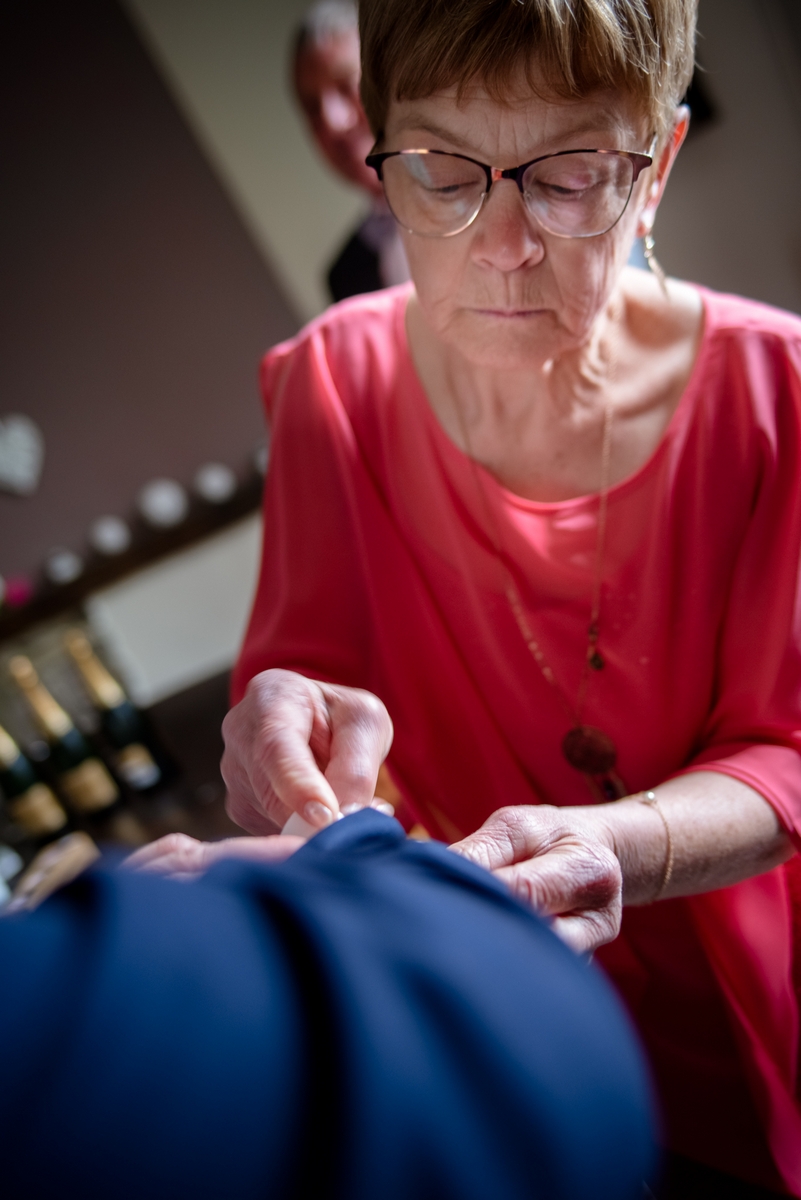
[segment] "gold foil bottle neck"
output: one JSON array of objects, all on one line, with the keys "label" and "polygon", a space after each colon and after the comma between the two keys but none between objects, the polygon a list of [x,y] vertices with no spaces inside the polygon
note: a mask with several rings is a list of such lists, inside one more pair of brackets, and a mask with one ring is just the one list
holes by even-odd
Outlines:
[{"label": "gold foil bottle neck", "polygon": [[34,717],[46,737],[57,740],[63,737],[74,727],[68,715],[39,680],[38,675],[30,660],[22,655],[17,655],[9,662],[9,670],[12,677],[25,696]]},{"label": "gold foil bottle neck", "polygon": [[70,630],[65,637],[65,645],[78,670],[95,705],[104,709],[113,709],[124,703],[126,697],[121,687],[97,656],[86,636],[79,630]]}]

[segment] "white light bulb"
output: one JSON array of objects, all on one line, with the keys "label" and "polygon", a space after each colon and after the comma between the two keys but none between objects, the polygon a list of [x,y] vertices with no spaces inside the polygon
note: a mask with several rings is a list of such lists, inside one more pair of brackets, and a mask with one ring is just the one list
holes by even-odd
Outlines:
[{"label": "white light bulb", "polygon": [[73,582],[83,573],[84,565],[82,558],[74,552],[67,549],[55,549],[47,558],[44,569],[46,577],[53,583],[62,586]]},{"label": "white light bulb", "polygon": [[90,531],[90,541],[93,547],[98,553],[108,556],[114,556],[124,553],[131,545],[131,535],[128,525],[121,518],[114,516],[105,516],[96,520],[93,524]]},{"label": "white light bulb", "polygon": [[235,493],[237,486],[236,476],[232,469],[225,464],[212,462],[203,465],[197,472],[194,478],[194,487],[197,493],[206,501],[213,504],[222,504],[229,500]]},{"label": "white light bulb", "polygon": [[155,479],[144,486],[139,494],[138,507],[144,519],[151,525],[158,528],[170,528],[178,525],[185,519],[189,508],[188,496],[184,488],[174,480],[166,479]]}]

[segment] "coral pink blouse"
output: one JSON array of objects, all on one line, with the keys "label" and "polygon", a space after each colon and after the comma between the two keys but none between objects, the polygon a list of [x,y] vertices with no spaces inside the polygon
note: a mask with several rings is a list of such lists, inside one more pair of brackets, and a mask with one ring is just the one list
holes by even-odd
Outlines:
[{"label": "coral pink blouse", "polygon": [[[408,286],[340,303],[264,359],[262,384],[273,439],[265,496],[264,554],[258,593],[232,690],[236,701],[255,672],[277,666],[374,692],[386,703],[396,730],[388,765],[414,819],[448,842],[473,830],[502,805],[591,803],[585,780],[566,763],[559,748],[572,721],[532,659],[509,606],[496,546],[514,577],[533,629],[566,696],[573,701],[579,689],[595,566],[598,496],[553,503],[530,502],[507,491],[480,467],[477,471],[438,425],[410,360],[404,322]],[[704,291],[705,328],[693,374],[660,444],[643,468],[610,491],[599,640],[607,666],[592,676],[582,719],[609,732],[618,748],[618,771],[631,793],[699,768],[728,774],[760,792],[801,847],[801,320],[753,303]],[[626,911],[621,937],[599,955],[631,1007],[654,1063],[671,1148],[731,1173],[801,1196],[801,1111],[797,1105],[798,1007],[793,981],[792,892],[798,859],[784,867],[719,892]]]}]

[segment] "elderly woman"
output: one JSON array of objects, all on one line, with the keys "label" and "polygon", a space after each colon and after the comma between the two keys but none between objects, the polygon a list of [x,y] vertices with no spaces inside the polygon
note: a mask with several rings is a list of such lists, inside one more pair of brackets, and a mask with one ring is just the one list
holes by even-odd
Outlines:
[{"label": "elderly woman", "polygon": [[[370,803],[382,760],[402,798],[399,814],[492,870],[578,950],[594,950],[627,1000],[649,1052],[663,1107],[666,1144],[708,1195],[801,1194],[801,1118],[796,1100],[798,1021],[792,961],[792,897],[801,810],[799,604],[801,405],[801,323],[786,314],[664,278],[653,257],[651,226],[689,118],[679,106],[693,65],[695,0],[362,0],[363,98],[377,142],[371,158],[404,239],[414,285],[343,303],[266,357],[262,381],[272,438],[261,583],[235,682],[224,766],[233,817],[253,832],[272,832],[294,810],[321,827],[349,806]],[[636,237],[644,237],[652,274],[625,266]]]}]

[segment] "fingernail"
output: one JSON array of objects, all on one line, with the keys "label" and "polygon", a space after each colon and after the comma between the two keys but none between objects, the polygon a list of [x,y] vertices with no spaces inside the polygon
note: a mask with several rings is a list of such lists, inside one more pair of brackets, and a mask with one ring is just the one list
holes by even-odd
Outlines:
[{"label": "fingernail", "polygon": [[304,819],[310,824],[318,828],[326,826],[332,822],[334,818],[330,809],[319,801],[309,801],[305,806],[303,812]]}]

